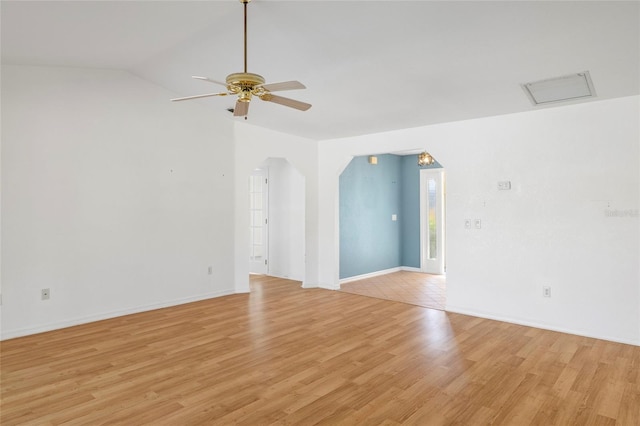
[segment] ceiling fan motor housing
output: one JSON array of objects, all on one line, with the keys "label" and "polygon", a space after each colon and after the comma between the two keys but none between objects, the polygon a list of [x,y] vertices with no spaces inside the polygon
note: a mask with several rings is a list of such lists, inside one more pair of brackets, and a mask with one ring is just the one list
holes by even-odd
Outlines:
[{"label": "ceiling fan motor housing", "polygon": [[265,94],[266,90],[261,87],[265,82],[265,80],[261,75],[250,73],[233,73],[226,77],[226,82],[229,92],[239,95],[239,100],[243,102],[249,102],[252,95],[261,96]]}]

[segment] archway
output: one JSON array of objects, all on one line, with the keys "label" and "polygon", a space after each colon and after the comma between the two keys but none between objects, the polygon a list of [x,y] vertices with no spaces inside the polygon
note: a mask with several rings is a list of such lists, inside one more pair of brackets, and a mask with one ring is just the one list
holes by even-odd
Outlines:
[{"label": "archway", "polygon": [[[442,166],[437,162],[429,166],[418,166],[415,153],[369,155],[354,157],[339,177],[339,280],[342,290],[410,303],[444,310],[446,293],[443,270],[436,272],[430,269],[431,274],[425,274],[425,260],[430,261],[435,253],[425,242],[438,241],[438,257],[443,259],[445,246],[442,242],[444,235],[442,223],[438,223],[442,230],[436,239],[430,237],[436,236],[427,226],[428,238],[424,239],[424,223],[432,225],[431,215],[436,209],[427,209],[422,205],[429,193],[422,194],[421,181],[421,172],[427,169],[438,169],[442,175]],[[437,208],[444,213],[444,190],[436,195],[441,196]],[[439,222],[444,220],[444,214],[438,216]]]},{"label": "archway", "polygon": [[[286,158],[268,158],[257,166],[249,181],[250,188],[249,192],[250,260],[250,272],[299,281],[304,281],[305,270],[305,178]],[[256,270],[257,262],[263,262],[259,271]],[[256,190],[259,184],[262,187],[260,191]]]}]

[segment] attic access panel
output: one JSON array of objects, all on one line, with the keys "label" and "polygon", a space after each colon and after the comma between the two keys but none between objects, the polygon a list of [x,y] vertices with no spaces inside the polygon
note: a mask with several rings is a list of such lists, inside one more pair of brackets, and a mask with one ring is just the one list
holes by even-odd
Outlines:
[{"label": "attic access panel", "polygon": [[533,105],[538,105],[550,103],[567,101],[584,98],[595,97],[595,90],[589,72],[584,72],[522,84],[523,89],[529,98]]}]

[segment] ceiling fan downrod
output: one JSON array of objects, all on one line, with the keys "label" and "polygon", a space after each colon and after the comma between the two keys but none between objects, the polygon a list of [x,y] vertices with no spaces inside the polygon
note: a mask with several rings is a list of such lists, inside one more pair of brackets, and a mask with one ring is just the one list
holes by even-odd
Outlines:
[{"label": "ceiling fan downrod", "polygon": [[243,3],[244,9],[244,73],[247,73],[247,19],[247,7],[248,3],[252,0],[240,0],[241,3]]}]

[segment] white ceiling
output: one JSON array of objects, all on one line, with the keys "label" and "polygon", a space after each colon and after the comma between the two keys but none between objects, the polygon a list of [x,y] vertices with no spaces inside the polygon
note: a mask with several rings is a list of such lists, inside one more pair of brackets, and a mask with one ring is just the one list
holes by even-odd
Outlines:
[{"label": "white ceiling", "polygon": [[[534,109],[519,84],[589,70],[598,96],[591,101],[640,94],[640,1],[602,1],[498,1],[289,1],[255,0],[248,5],[249,25],[249,71],[263,75],[268,82],[300,80],[308,89],[281,93],[314,105],[305,113],[256,99],[251,105],[248,122],[282,132],[322,140],[530,110]],[[199,1],[1,1],[1,63],[120,69],[126,70],[183,96],[214,92],[219,88],[209,83],[190,79],[192,75],[204,75],[221,81],[230,73],[242,71],[242,6],[238,0]],[[232,97],[195,100],[210,108],[212,114],[234,119],[226,109],[235,104]]]}]

